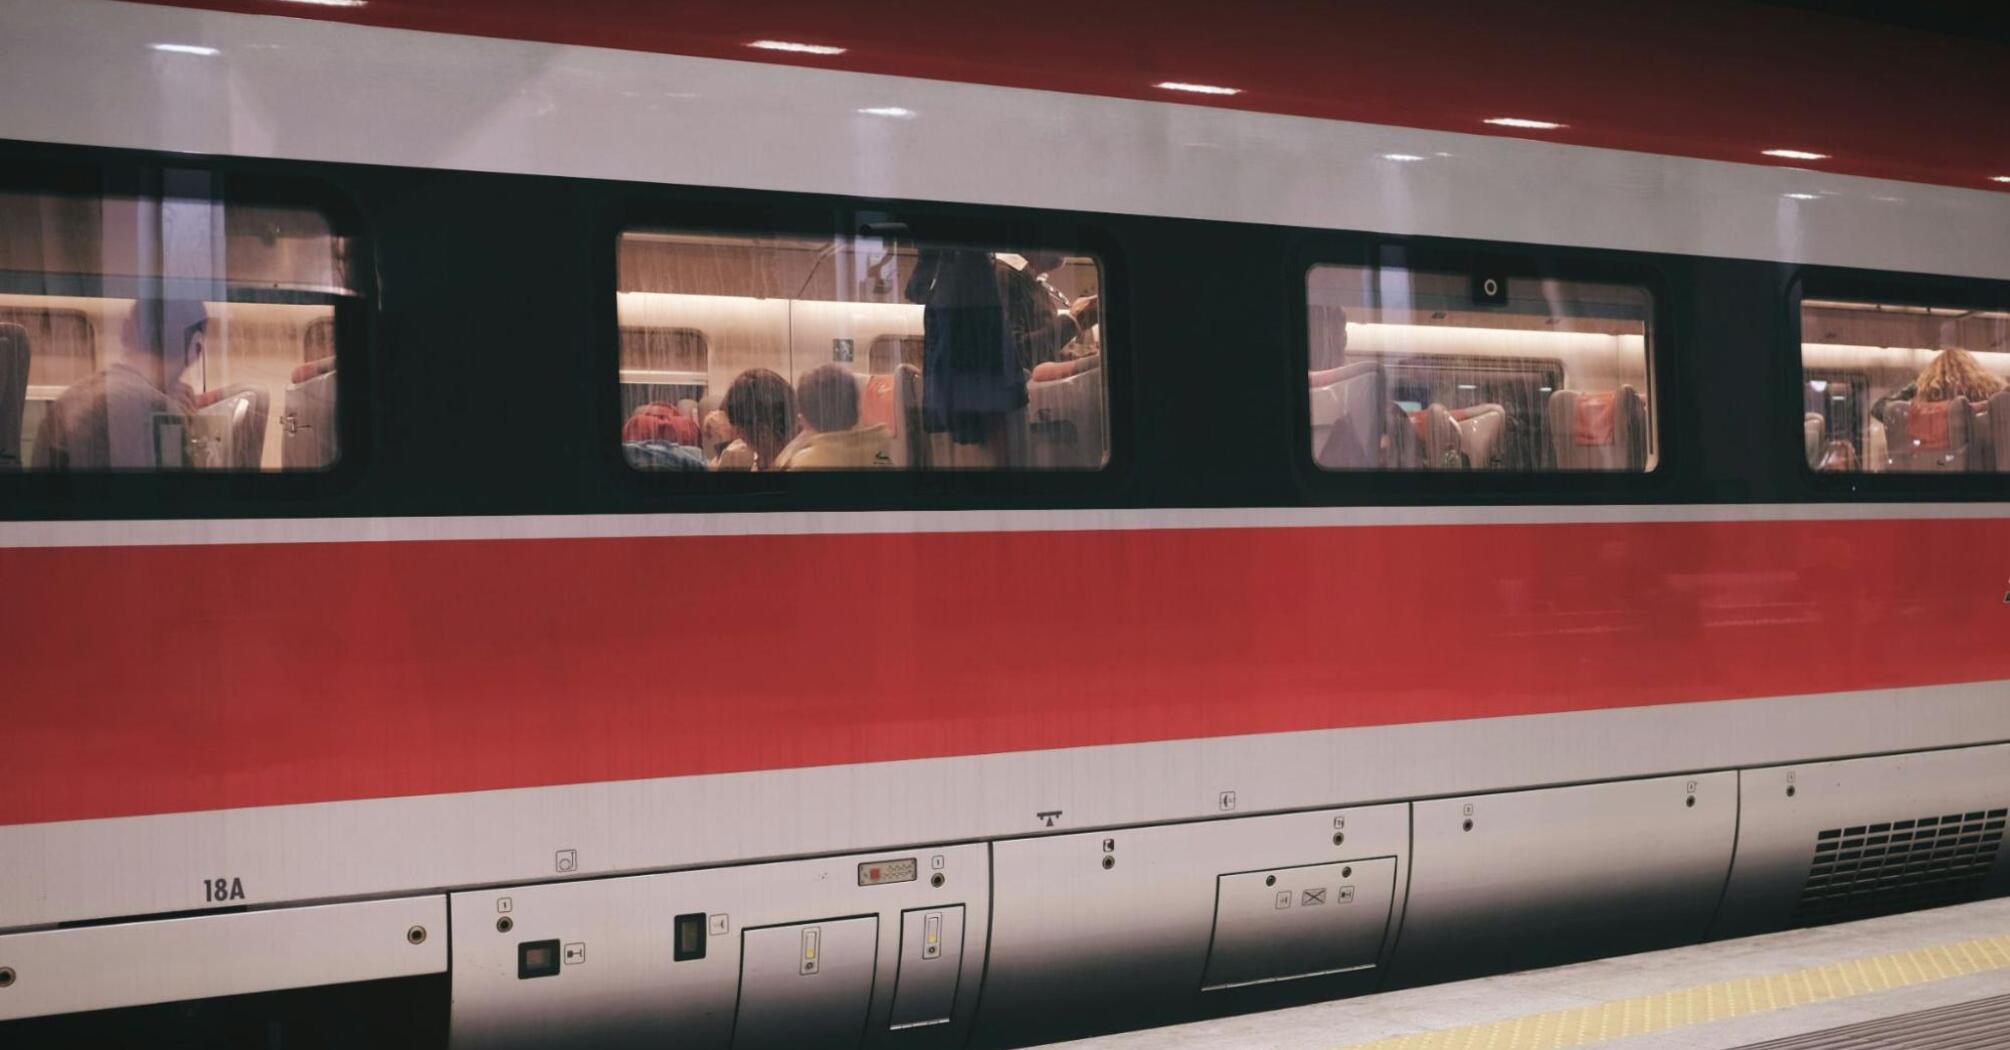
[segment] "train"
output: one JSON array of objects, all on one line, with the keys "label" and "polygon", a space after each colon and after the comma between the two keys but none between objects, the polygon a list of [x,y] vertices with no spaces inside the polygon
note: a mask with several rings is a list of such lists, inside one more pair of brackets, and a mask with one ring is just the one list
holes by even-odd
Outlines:
[{"label": "train", "polygon": [[2010,885],[2010,183],[2003,42],[1774,3],[1304,6],[1102,3],[1057,17],[1011,8],[409,0],[0,1],[0,495],[0,745],[0,1040],[8,1044],[1005,1048],[2003,895]]}]

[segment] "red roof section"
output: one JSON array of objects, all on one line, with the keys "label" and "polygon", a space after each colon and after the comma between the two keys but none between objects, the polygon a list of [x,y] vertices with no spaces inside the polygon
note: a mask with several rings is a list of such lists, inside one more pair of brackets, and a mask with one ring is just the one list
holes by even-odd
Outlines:
[{"label": "red roof section", "polygon": [[[166,5],[311,18],[423,30],[778,63],[1479,133],[1509,134],[1569,143],[1750,163],[1785,163],[1850,174],[2010,191],[2010,134],[2010,46],[1735,0],[1635,3],[1553,0],[1543,2],[1263,0],[1088,0],[1072,5],[942,3],[935,0],[566,0],[371,0],[351,8],[304,0],[145,0]],[[843,47],[843,55],[820,56],[751,49],[749,42],[766,39]],[[1159,90],[1162,80],[1229,86],[1241,93],[1219,98]],[[1556,131],[1510,131],[1481,123],[1500,116],[1565,123]],[[1778,147],[1827,154],[1827,161],[1775,161],[1761,153]]]}]

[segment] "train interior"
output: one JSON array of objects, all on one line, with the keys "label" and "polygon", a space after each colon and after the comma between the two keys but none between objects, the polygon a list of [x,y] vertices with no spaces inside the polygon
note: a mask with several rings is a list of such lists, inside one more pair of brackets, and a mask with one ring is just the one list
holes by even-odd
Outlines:
[{"label": "train interior", "polygon": [[[1809,467],[1822,471],[1973,473],[2010,472],[2010,344],[2010,312],[1850,301],[1808,300],[1802,304],[1804,435]],[[1920,382],[1936,370],[1948,373],[1944,385]],[[1973,369],[1946,367],[1964,359]],[[1956,347],[1964,354],[1944,353]]]},{"label": "train interior", "polygon": [[[700,424],[722,409],[728,387],[749,370],[768,370],[796,387],[810,371],[832,365],[852,375],[858,391],[857,429],[884,428],[885,466],[907,469],[1095,469],[1108,459],[1109,432],[1100,322],[1071,318],[1069,305],[1096,297],[1102,284],[1097,259],[1077,254],[916,243],[907,237],[860,235],[822,238],[631,231],[620,238],[618,311],[624,420],[651,404]],[[968,361],[960,349],[1002,337],[1012,357],[1005,411],[973,412],[998,418],[968,434],[934,408],[967,391],[960,379],[981,377],[990,360]],[[925,259],[947,270],[959,261],[975,259],[996,275],[966,289],[917,271]],[[929,351],[926,314],[933,307],[944,331],[933,354]],[[721,467],[721,445],[702,447],[707,466]],[[681,427],[662,429],[660,440],[677,440]],[[643,430],[624,427],[634,463],[633,440]]]},{"label": "train interior", "polygon": [[[342,244],[320,213],[306,208],[228,206],[203,198],[90,197],[0,192],[0,469],[151,470],[179,468],[245,471],[314,470],[331,466],[337,455],[334,412],[335,302],[348,295]],[[142,334],[164,324],[178,330],[162,339]],[[186,321],[200,328],[191,339]]]},{"label": "train interior", "polygon": [[1326,470],[1651,470],[1657,457],[1650,362],[1653,300],[1645,290],[1624,285],[1422,272],[1399,268],[1321,265],[1307,276],[1312,454]]}]

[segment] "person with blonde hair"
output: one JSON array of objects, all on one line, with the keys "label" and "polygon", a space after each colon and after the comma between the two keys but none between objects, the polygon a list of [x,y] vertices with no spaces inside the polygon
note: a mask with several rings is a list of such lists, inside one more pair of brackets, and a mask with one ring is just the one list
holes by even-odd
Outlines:
[{"label": "person with blonde hair", "polygon": [[1898,401],[1917,401],[1928,402],[1949,401],[1959,397],[1972,402],[1982,402],[2006,388],[2006,381],[1983,367],[1973,354],[1962,348],[1950,347],[1937,354],[1914,380],[1905,387],[1877,400],[1871,414],[1881,422],[1886,422],[1885,409],[1888,404]]}]

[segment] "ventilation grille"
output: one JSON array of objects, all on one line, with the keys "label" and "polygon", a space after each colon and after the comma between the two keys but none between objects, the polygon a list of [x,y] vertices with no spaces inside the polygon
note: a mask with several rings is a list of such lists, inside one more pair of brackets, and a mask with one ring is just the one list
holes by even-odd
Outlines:
[{"label": "ventilation grille", "polygon": [[1936,906],[1972,899],[1990,871],[2004,835],[2006,809],[1993,809],[1824,830],[1817,835],[1813,857],[1795,915],[1797,924],[1809,925]]},{"label": "ventilation grille", "polygon": [[1840,1047],[1904,1047],[1910,1050],[1969,1050],[2010,1045],[2010,995],[1891,1017],[1808,1034],[1746,1045],[1739,1050],[1835,1050]]}]

